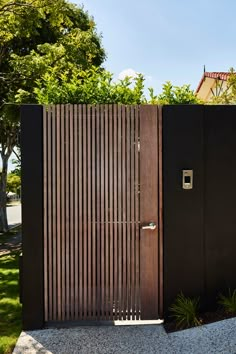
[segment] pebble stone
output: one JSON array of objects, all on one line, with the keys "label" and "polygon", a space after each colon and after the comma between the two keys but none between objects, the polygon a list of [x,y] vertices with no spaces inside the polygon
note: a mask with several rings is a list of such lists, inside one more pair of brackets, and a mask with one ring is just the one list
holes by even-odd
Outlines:
[{"label": "pebble stone", "polygon": [[236,318],[230,319],[182,331],[174,332],[167,334],[164,329],[163,325],[120,326],[97,326],[77,327],[61,329],[47,329],[32,331],[22,332],[18,340],[15,348],[12,354],[116,354],[137,354],[145,353],[152,354],[156,353],[165,354],[209,354],[213,353],[220,354],[236,354]]}]

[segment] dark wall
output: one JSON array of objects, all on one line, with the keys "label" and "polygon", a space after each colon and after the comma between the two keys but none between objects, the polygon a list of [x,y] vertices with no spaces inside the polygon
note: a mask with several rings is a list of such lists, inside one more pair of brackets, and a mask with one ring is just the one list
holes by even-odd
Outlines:
[{"label": "dark wall", "polygon": [[35,329],[43,327],[44,319],[43,284],[43,107],[38,105],[24,105],[21,109],[21,129],[22,183],[22,231],[23,243],[22,275],[21,279],[22,283],[23,323],[23,329]]},{"label": "dark wall", "polygon": [[[219,291],[226,290],[230,287],[236,287],[236,259],[234,255],[236,248],[236,180],[236,107],[228,106],[165,106],[163,110],[163,157],[164,213],[164,302],[165,314],[180,290],[187,296],[201,296],[203,306],[215,305],[215,298]],[[193,169],[193,190],[182,190],[182,169]]]},{"label": "dark wall", "polygon": [[[204,289],[204,280],[203,276],[204,268],[203,233],[203,204],[204,199],[203,190],[203,122],[204,108],[201,106],[167,106],[163,108],[163,161],[164,223],[164,309],[166,310],[180,291],[187,295],[191,296],[196,294],[201,295]],[[193,169],[193,190],[182,190],[182,169]]]},{"label": "dark wall", "polygon": [[221,290],[228,290],[229,287],[236,288],[236,106],[207,106],[205,110],[206,147],[205,164],[206,168],[205,191],[206,195],[205,202],[205,234],[207,290],[208,302],[210,304],[217,293]]}]

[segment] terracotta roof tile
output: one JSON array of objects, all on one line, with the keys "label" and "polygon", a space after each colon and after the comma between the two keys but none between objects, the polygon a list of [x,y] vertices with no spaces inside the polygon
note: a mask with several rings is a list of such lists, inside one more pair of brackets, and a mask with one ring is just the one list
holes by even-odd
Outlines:
[{"label": "terracotta roof tile", "polygon": [[223,81],[225,81],[229,78],[227,77],[231,74],[228,72],[205,72],[203,75],[203,76],[196,90],[196,93],[199,92],[200,88],[201,87],[203,82],[206,77],[215,79],[219,79]]}]

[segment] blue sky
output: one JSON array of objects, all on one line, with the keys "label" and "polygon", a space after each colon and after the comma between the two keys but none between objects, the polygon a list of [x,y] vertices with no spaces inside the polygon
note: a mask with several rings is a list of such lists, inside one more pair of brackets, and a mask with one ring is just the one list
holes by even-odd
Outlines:
[{"label": "blue sky", "polygon": [[200,0],[196,1],[184,0],[148,0],[144,1],[124,0],[115,1],[109,0],[72,0],[79,5],[83,4],[85,9],[94,17],[98,31],[103,37],[103,44],[107,53],[107,60],[104,65],[108,70],[114,73],[117,78],[122,71],[129,69],[145,74],[147,85],[154,87],[156,94],[160,92],[163,83],[168,80],[177,85],[190,84],[191,88],[195,90],[202,75],[204,63],[207,71],[227,71],[231,67],[236,67],[236,48],[235,44],[236,24],[236,0]]},{"label": "blue sky", "polygon": [[227,71],[231,67],[236,68],[236,0],[199,0],[195,1],[187,0],[148,0],[144,1],[124,0],[82,0],[70,0],[79,5],[83,4],[85,9],[93,16],[97,25],[98,32],[102,34],[103,38],[102,42],[107,52],[107,60],[104,65],[110,71],[118,78],[120,73],[129,69],[136,72],[142,72],[146,77],[146,87],[152,86],[156,93],[160,93],[162,85],[165,81],[170,81],[175,85],[191,84],[191,89],[195,90],[202,76],[204,63],[207,71]]}]

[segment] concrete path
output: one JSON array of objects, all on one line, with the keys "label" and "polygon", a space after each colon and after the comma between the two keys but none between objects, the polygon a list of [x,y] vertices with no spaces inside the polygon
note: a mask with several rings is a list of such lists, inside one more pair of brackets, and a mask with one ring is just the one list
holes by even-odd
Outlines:
[{"label": "concrete path", "polygon": [[167,334],[162,325],[133,326],[91,327],[80,327],[65,329],[47,329],[43,330],[22,332],[19,338],[13,354],[80,354],[139,354],[143,353],[152,354],[156,353],[165,354],[200,354],[221,353],[223,354],[236,353],[236,318],[233,318],[196,328]]},{"label": "concrete path", "polygon": [[21,223],[21,205],[15,205],[7,207],[7,209],[8,223],[10,227],[14,226]]}]

